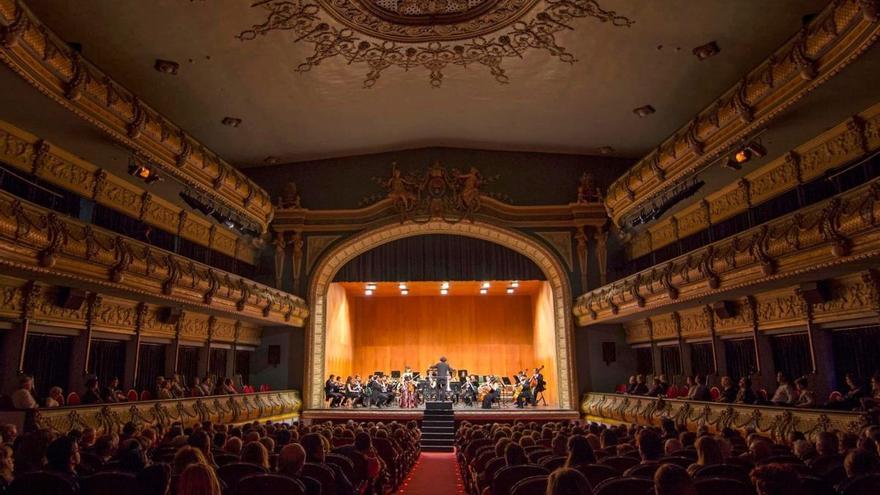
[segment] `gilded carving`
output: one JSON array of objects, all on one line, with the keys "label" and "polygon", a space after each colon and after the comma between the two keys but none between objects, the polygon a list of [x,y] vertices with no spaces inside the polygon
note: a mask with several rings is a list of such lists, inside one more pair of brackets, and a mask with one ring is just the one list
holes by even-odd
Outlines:
[{"label": "gilded carving", "polygon": [[561,256],[569,270],[572,271],[573,265],[572,240],[570,232],[536,232],[536,234],[547,241]]}]

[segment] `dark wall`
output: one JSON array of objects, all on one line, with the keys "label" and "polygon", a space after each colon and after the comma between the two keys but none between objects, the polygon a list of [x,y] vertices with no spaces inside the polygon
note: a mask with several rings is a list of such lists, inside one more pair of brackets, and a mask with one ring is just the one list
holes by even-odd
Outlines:
[{"label": "dark wall", "polygon": [[[635,370],[635,351],[626,343],[623,327],[619,324],[600,324],[575,329],[575,353],[577,368],[576,372],[578,380],[578,401],[584,393],[592,391],[603,392],[611,392],[617,384],[622,383]],[[607,364],[603,361],[602,342],[611,342],[615,344],[616,356],[615,361]]]},{"label": "dark wall", "polygon": [[292,181],[297,183],[303,207],[311,209],[357,208],[364,197],[383,193],[382,188],[373,181],[372,177],[389,178],[394,161],[405,172],[423,172],[436,160],[449,169],[467,170],[471,166],[477,167],[485,178],[500,175],[495,182],[485,187],[486,191],[505,194],[514,204],[529,205],[564,204],[574,201],[580,176],[585,171],[592,171],[602,191],[636,160],[596,156],[490,151],[449,148],[424,148],[410,150],[245,169],[244,172],[276,198],[286,183]]}]

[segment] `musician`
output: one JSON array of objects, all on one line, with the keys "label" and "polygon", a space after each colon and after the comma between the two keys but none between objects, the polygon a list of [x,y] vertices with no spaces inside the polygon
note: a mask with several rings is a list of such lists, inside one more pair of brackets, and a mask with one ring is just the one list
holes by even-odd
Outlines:
[{"label": "musician", "polygon": [[516,400],[516,408],[524,408],[525,403],[532,403],[533,398],[529,384],[529,379],[524,371],[520,371],[516,376],[518,393]]},{"label": "musician", "polygon": [[325,384],[325,398],[330,400],[330,408],[338,407],[344,398],[345,396],[340,391],[338,382],[335,379],[335,375],[331,374]]},{"label": "musician", "polygon": [[416,408],[416,384],[411,378],[411,376],[405,376],[404,380],[400,385],[400,393],[399,406],[402,408]]},{"label": "musician", "polygon": [[349,376],[346,380],[344,388],[345,400],[353,409],[361,399],[361,388],[359,382],[359,377],[354,377]]},{"label": "musician", "polygon": [[476,377],[472,375],[467,377],[467,378],[461,389],[461,396],[465,403],[469,407],[473,406],[476,401],[477,397],[477,388]]},{"label": "musician", "polygon": [[494,375],[490,380],[488,384],[488,391],[485,395],[482,401],[482,409],[491,409],[493,403],[496,399],[500,397],[500,385]]},{"label": "musician", "polygon": [[372,389],[372,394],[371,401],[379,408],[389,405],[392,396],[388,392],[384,377],[373,379],[370,385]]},{"label": "musician", "polygon": [[546,406],[546,400],[543,396],[543,391],[545,391],[545,383],[543,375],[541,372],[543,366],[540,368],[535,368],[534,373],[530,379],[531,393],[531,405],[536,407],[539,393]]},{"label": "musician", "polygon": [[437,391],[438,393],[437,400],[442,401],[447,401],[447,389],[448,381],[451,375],[451,369],[445,356],[441,356],[439,362],[435,365],[437,377]]}]

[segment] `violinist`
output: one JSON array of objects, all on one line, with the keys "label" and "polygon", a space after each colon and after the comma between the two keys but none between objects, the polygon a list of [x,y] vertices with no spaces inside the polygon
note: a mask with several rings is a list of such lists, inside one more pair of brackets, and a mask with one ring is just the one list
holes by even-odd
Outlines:
[{"label": "violinist", "polygon": [[472,375],[467,377],[467,378],[461,389],[462,398],[467,406],[473,406],[477,398],[477,385],[475,376]]},{"label": "violinist", "polygon": [[486,384],[485,382],[481,387],[484,392],[482,400],[482,409],[491,409],[493,403],[500,395],[500,386],[496,378],[493,375]]},{"label": "violinist", "polygon": [[533,399],[529,382],[530,380],[527,376],[524,371],[520,371],[516,377],[517,382],[516,389],[516,408],[524,408],[525,403],[533,403]]}]

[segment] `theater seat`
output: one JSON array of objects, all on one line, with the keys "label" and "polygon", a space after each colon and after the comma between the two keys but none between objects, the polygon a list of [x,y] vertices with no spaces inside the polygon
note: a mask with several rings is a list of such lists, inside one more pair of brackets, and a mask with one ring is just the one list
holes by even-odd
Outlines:
[{"label": "theater seat", "polygon": [[840,495],[875,495],[880,493],[880,474],[870,474],[858,477],[843,484],[839,489]]},{"label": "theater seat", "polygon": [[610,479],[601,483],[593,489],[593,495],[646,495],[653,487],[653,481],[645,478],[629,477]]},{"label": "theater seat", "polygon": [[538,476],[532,476],[521,480],[512,486],[511,495],[543,495],[547,492],[548,476],[544,475],[540,475]]},{"label": "theater seat", "polygon": [[239,495],[264,494],[305,495],[305,488],[302,482],[285,476],[274,474],[256,474],[243,477],[239,480],[233,493]]},{"label": "theater seat", "polygon": [[75,495],[76,491],[75,486],[69,481],[60,476],[51,473],[40,471],[23,474],[15,477],[8,489],[5,495],[30,495],[41,494],[64,495]]},{"label": "theater seat", "polygon": [[332,495],[336,493],[336,486],[334,473],[332,469],[325,465],[314,463],[305,463],[302,469],[302,475],[315,479],[321,484],[322,494],[326,495],[327,494]]},{"label": "theater seat", "polygon": [[119,495],[120,488],[125,487],[131,487],[135,486],[136,478],[134,474],[118,471],[105,471],[89,476],[81,478],[81,495]]},{"label": "theater seat", "polygon": [[679,456],[670,456],[668,457],[664,457],[659,460],[659,464],[673,464],[686,469],[695,461],[687,457]]},{"label": "theater seat", "polygon": [[817,476],[800,476],[801,482],[801,486],[800,488],[802,495],[837,495],[832,485],[823,479]]},{"label": "theater seat", "polygon": [[721,478],[732,479],[748,483],[749,481],[749,471],[740,466],[732,464],[714,464],[703,466],[696,471],[694,475],[694,479],[712,478]]},{"label": "theater seat", "polygon": [[610,467],[616,470],[617,472],[622,473],[631,468],[639,464],[640,460],[627,456],[613,456],[602,459],[599,463]]},{"label": "theater seat", "polygon": [[237,462],[222,466],[217,469],[217,475],[226,485],[230,490],[235,491],[240,480],[247,476],[259,474],[265,474],[268,472],[263,468],[254,464]]},{"label": "theater seat", "polygon": [[136,391],[134,389],[130,389],[127,393],[127,400],[131,402],[134,402],[138,400],[138,395]]},{"label": "theater seat", "polygon": [[604,481],[613,478],[621,476],[622,473],[609,466],[600,464],[591,464],[589,465],[582,465],[577,468],[587,479],[593,487],[596,487]]},{"label": "theater seat", "polygon": [[142,401],[147,401],[152,400],[152,396],[150,392],[148,390],[144,390],[141,392],[140,399]]},{"label": "theater seat", "polygon": [[703,478],[697,479],[694,483],[697,495],[747,495],[755,493],[753,488],[750,484],[737,480],[725,478],[716,478]]},{"label": "theater seat", "polygon": [[549,456],[551,457],[546,457],[538,464],[547,469],[551,472],[563,466],[567,459],[565,456]]},{"label": "theater seat", "polygon": [[660,462],[651,462],[637,465],[631,468],[624,472],[624,477],[641,477],[651,479],[653,479],[654,474],[660,466]]},{"label": "theater seat", "polygon": [[80,405],[81,403],[79,395],[75,392],[70,392],[72,393],[69,393],[66,399],[66,404],[69,406],[73,406]]},{"label": "theater seat", "polygon": [[541,466],[528,464],[529,465],[506,466],[498,470],[495,474],[490,486],[490,493],[493,495],[509,495],[513,486],[518,482],[526,478],[534,476],[549,475],[549,471]]}]

